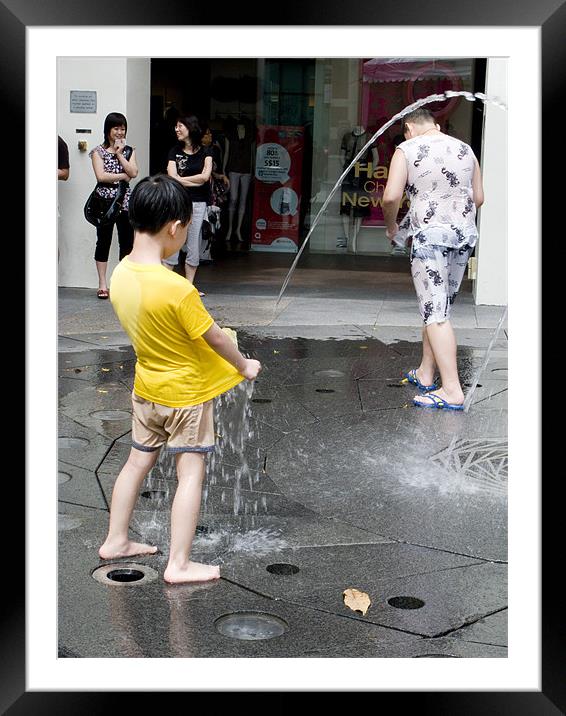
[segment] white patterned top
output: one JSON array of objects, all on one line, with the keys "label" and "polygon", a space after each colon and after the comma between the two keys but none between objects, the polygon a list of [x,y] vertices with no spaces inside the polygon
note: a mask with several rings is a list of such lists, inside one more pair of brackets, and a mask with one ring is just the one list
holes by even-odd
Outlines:
[{"label": "white patterned top", "polygon": [[475,156],[470,146],[460,140],[441,133],[428,136],[421,135],[403,142],[397,146],[405,155],[408,173],[406,191],[410,201],[410,208],[400,225],[400,230],[395,240],[402,243],[412,239],[414,246],[441,246],[459,249],[466,244],[473,248],[478,237],[475,221],[476,209],[473,199],[472,179],[475,167]]}]

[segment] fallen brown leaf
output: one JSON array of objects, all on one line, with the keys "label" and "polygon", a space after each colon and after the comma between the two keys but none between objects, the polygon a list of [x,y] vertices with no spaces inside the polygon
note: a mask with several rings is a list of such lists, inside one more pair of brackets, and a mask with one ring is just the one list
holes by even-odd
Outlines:
[{"label": "fallen brown leaf", "polygon": [[353,588],[348,588],[343,593],[343,598],[344,604],[354,611],[359,612],[363,615],[365,615],[371,604],[371,600],[368,594]]}]

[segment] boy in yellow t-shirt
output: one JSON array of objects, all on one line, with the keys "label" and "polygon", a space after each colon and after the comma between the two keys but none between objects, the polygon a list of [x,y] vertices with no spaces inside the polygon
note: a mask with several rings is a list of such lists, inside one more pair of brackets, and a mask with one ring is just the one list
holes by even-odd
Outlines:
[{"label": "boy in yellow t-shirt", "polygon": [[129,523],[142,482],[156,461],[161,447],[175,454],[178,484],[171,511],[171,546],[163,580],[169,583],[201,582],[220,578],[219,567],[192,562],[189,557],[200,508],[202,484],[205,472],[204,455],[214,449],[213,398],[245,380],[254,380],[261,369],[260,361],[244,358],[228,335],[220,329],[206,310],[194,286],[184,278],[164,267],[162,260],[177,252],[184,243],[193,206],[183,187],[174,179],[162,174],[142,179],[132,192],[129,205],[129,217],[135,233],[133,250],[120,263],[111,275],[110,296],[113,307],[133,346],[137,357],[133,392],[132,447],[129,457],[117,478],[113,489],[108,536],[98,552],[102,560],[156,552],[158,547],[131,541],[128,536]]}]

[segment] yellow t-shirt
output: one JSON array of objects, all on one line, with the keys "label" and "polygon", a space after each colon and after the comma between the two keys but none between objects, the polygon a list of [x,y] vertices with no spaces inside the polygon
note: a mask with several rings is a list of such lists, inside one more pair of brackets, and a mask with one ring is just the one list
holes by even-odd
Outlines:
[{"label": "yellow t-shirt", "polygon": [[179,407],[200,404],[232,388],[244,379],[236,369],[213,350],[201,336],[213,325],[214,321],[204,306],[194,286],[184,278],[160,265],[134,263],[126,256],[115,269],[111,277],[110,292],[111,303],[124,329],[130,338],[136,354],[134,390],[135,394],[150,401],[172,407]]}]

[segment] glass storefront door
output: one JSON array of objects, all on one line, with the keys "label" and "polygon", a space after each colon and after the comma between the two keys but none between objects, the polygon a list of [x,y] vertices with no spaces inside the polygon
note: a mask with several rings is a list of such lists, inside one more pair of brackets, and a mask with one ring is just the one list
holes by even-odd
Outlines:
[{"label": "glass storefront door", "polygon": [[[236,240],[252,250],[296,252],[330,191],[336,190],[309,241],[310,253],[335,254],[390,255],[392,251],[384,232],[381,200],[387,179],[388,166],[397,143],[402,140],[400,121],[387,130],[364,154],[335,190],[336,183],[354,156],[386,121],[416,100],[446,90],[481,92],[481,60],[467,59],[397,58],[202,58],[198,59],[152,59],[151,172],[166,171],[166,154],[176,141],[173,129],[177,116],[196,115],[203,125],[211,129],[218,156],[218,171],[230,176],[230,194],[221,207],[221,227],[225,239]],[[460,96],[428,106],[445,132],[478,147],[478,126],[481,130],[483,103],[469,102]]]}]

